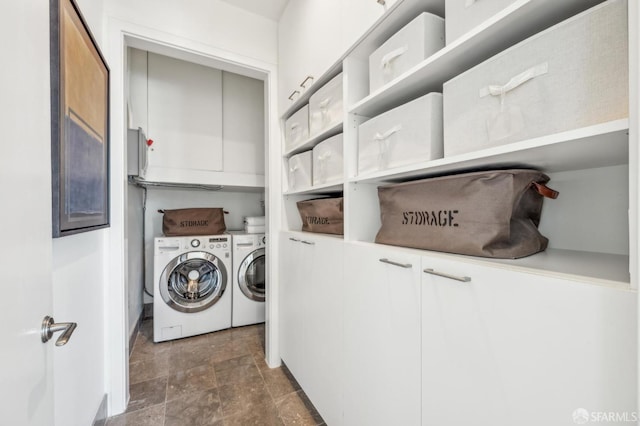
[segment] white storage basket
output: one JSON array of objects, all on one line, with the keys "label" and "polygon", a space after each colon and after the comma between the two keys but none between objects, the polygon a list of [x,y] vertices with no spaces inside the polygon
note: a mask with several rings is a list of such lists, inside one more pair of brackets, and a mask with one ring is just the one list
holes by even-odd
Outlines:
[{"label": "white storage basket", "polygon": [[343,135],[339,134],[321,142],[313,148],[313,185],[318,185],[339,182],[343,180]]},{"label": "white storage basket", "polygon": [[369,79],[370,93],[383,86],[444,47],[445,43],[444,35],[445,31],[444,19],[434,15],[424,12],[417,17],[390,38],[369,56]]},{"label": "white storage basket", "polygon": [[307,104],[285,121],[285,152],[289,152],[302,144],[309,139],[309,108]]},{"label": "white storage basket", "polygon": [[[516,0],[445,0],[445,14],[446,18],[445,22],[446,44],[450,44],[461,36],[484,22],[500,12],[510,5],[516,2]],[[539,0],[531,0],[535,2]]]},{"label": "white storage basket", "polygon": [[312,184],[312,151],[310,150],[291,156],[288,161],[288,191],[295,191],[309,188]]},{"label": "white storage basket", "polygon": [[309,118],[310,136],[314,137],[342,122],[344,113],[343,102],[343,75],[341,73],[328,82],[309,98]]},{"label": "white storage basket", "polygon": [[431,93],[375,117],[359,126],[358,139],[358,173],[363,174],[439,158],[443,157],[442,95],[438,93]]},{"label": "white storage basket", "polygon": [[578,15],[516,45],[444,84],[444,156],[449,156],[590,126],[628,117],[628,69],[627,0],[611,0]]}]

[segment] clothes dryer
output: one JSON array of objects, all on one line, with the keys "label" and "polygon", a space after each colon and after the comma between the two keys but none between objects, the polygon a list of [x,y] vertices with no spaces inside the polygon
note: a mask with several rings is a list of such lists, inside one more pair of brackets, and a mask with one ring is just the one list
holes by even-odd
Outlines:
[{"label": "clothes dryer", "polygon": [[265,284],[266,280],[265,267],[265,253],[266,239],[265,234],[249,234],[242,232],[232,232],[233,236],[233,290],[232,313],[232,326],[235,327],[265,322]]},{"label": "clothes dryer", "polygon": [[154,341],[158,342],[206,333],[231,327],[231,273],[232,269],[231,254],[231,235],[216,235],[212,236],[167,237],[156,238],[154,244]]}]

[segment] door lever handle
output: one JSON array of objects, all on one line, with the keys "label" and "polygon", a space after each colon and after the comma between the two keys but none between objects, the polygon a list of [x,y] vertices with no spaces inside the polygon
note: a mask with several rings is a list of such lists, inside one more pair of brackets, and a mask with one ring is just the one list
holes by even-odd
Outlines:
[{"label": "door lever handle", "polygon": [[42,322],[41,333],[41,338],[43,343],[45,343],[51,339],[54,333],[59,331],[63,331],[62,335],[57,339],[55,345],[58,346],[62,346],[66,344],[77,327],[77,323],[72,322],[64,323],[55,323],[54,319],[49,316],[45,316]]}]

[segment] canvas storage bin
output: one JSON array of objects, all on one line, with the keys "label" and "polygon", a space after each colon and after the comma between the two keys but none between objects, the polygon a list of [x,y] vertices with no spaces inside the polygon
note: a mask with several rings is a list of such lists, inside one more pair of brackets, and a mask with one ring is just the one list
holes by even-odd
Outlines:
[{"label": "canvas storage bin", "polygon": [[224,217],[225,211],[221,208],[184,208],[186,209],[158,210],[158,212],[163,213],[163,219],[162,228],[164,236],[182,236],[205,235],[218,235],[222,234],[226,231],[226,227]]},{"label": "canvas storage bin", "polygon": [[511,170],[485,171],[440,177],[380,187],[378,189],[382,225],[375,239],[379,243],[462,254],[496,258],[517,258],[530,255],[546,249],[548,241],[538,230],[542,209],[543,195],[554,199],[558,194],[544,185],[549,179],[544,173],[535,170],[519,169]]},{"label": "canvas storage bin", "polygon": [[312,152],[313,162],[313,185],[318,185],[335,182],[340,182],[343,178],[343,134],[338,134],[321,142],[313,148]]},{"label": "canvas storage bin", "polygon": [[304,143],[309,137],[309,108],[307,104],[285,121],[285,152],[289,152]]},{"label": "canvas storage bin", "polygon": [[444,84],[444,154],[449,156],[594,125],[628,117],[628,75],[627,0],[611,0],[584,12],[516,45]]},{"label": "canvas storage bin", "polygon": [[340,73],[322,87],[309,98],[309,117],[310,137],[316,136],[342,122],[344,113],[343,100],[343,74]]},{"label": "canvas storage bin", "polygon": [[371,93],[394,79],[444,47],[445,43],[445,28],[444,19],[432,14],[423,12],[390,38],[369,56],[369,85]]},{"label": "canvas storage bin", "polygon": [[[445,26],[446,44],[450,44],[461,36],[483,23],[517,1],[518,0],[445,0]],[[538,3],[541,0],[531,0]]]},{"label": "canvas storage bin", "polygon": [[343,211],[343,197],[337,198],[325,198],[302,201],[298,202],[297,206],[302,222],[302,231],[343,235],[344,212]]},{"label": "canvas storage bin", "polygon": [[312,185],[312,151],[310,150],[291,156],[288,161],[288,191],[294,191],[307,188]]},{"label": "canvas storage bin", "polygon": [[443,153],[442,95],[438,93],[430,93],[371,119],[361,124],[358,133],[358,173],[362,174],[387,169],[418,162],[441,158]]}]

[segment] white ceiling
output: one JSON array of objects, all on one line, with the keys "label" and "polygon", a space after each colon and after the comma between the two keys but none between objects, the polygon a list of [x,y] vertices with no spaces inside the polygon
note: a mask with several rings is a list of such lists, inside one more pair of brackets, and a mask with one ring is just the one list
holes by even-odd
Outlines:
[{"label": "white ceiling", "polygon": [[220,0],[227,3],[250,12],[276,21],[279,21],[281,15],[285,7],[289,0]]}]

